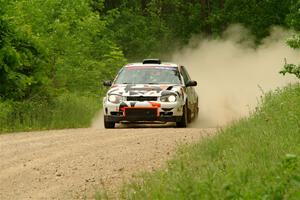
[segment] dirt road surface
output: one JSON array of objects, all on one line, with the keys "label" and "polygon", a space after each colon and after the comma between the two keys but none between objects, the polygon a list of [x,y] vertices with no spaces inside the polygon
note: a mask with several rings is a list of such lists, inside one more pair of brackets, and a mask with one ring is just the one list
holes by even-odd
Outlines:
[{"label": "dirt road surface", "polygon": [[0,135],[0,200],[13,199],[92,199],[96,191],[102,189],[113,191],[117,191],[124,181],[127,181],[139,172],[144,171],[150,171],[164,166],[167,160],[173,155],[178,144],[195,142],[200,139],[214,134],[214,129],[197,129],[153,128],[117,129],[112,130],[96,129],[79,129],[22,133],[8,134]]}]

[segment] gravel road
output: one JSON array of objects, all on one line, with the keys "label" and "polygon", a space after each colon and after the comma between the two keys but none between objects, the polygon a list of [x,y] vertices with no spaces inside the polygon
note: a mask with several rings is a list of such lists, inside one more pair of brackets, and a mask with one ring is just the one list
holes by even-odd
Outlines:
[{"label": "gravel road", "polygon": [[215,129],[201,129],[191,128],[187,129],[165,128],[155,128],[122,128],[110,130],[100,129],[76,129],[23,133],[5,134],[0,136],[0,200],[13,199],[92,199],[96,190],[103,189],[111,191],[117,191],[121,184],[129,180],[141,171],[150,171],[164,166],[167,160],[174,154],[176,146],[183,143],[190,143],[214,134]]}]

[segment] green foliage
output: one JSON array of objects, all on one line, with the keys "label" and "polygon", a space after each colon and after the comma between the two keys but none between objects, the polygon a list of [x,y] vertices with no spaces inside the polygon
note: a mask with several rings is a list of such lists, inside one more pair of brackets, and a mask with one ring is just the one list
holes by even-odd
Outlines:
[{"label": "green foliage", "polygon": [[29,1],[25,0],[23,1],[18,1],[11,6],[11,16],[14,16],[14,21],[23,32],[28,32],[46,48],[48,69],[50,69],[50,77],[55,88],[65,88],[70,91],[75,92],[94,94],[98,92],[100,87],[100,80],[107,78],[111,78],[116,72],[125,62],[122,52],[110,39],[105,36],[107,30],[105,20],[101,19],[97,14],[92,11],[89,0],[79,0],[75,1],[63,0]]},{"label": "green foliage", "polygon": [[[36,1],[20,0],[16,1],[0,0],[0,85],[1,111],[0,132],[36,129],[61,128],[88,126],[95,112],[99,109],[101,104],[99,98],[105,93],[105,89],[102,85],[102,80],[112,79],[117,71],[126,61],[121,49],[107,36],[107,21],[91,9],[91,0],[54,0]],[[101,1],[96,5],[101,9]],[[67,121],[64,117],[68,117]]]},{"label": "green foliage", "polygon": [[279,72],[284,75],[288,73],[291,74],[295,75],[296,77],[300,79],[300,65],[298,65],[290,64],[286,63],[283,70]]},{"label": "green foliage", "polygon": [[[300,49],[300,32],[299,34],[300,28],[300,1],[298,0],[294,0],[294,2],[291,7],[291,13],[287,16],[287,20],[290,27],[294,29],[296,31],[298,31],[298,33],[296,34],[291,38],[287,40],[287,43],[291,48],[296,49]],[[296,77],[300,79],[300,65],[285,63],[284,68],[280,73],[284,75],[287,73],[295,75]]]},{"label": "green foliage", "polygon": [[288,23],[289,27],[291,27],[297,31],[300,31],[300,20],[299,22],[300,16],[300,1],[298,0],[293,0],[290,8],[290,12],[286,19],[287,23]]},{"label": "green foliage", "polygon": [[288,87],[282,91],[279,90],[272,93],[267,94],[263,101],[261,106],[247,119],[240,120],[231,126],[220,131],[218,135],[210,139],[203,140],[199,143],[191,146],[185,146],[181,148],[174,160],[170,161],[167,169],[163,171],[158,171],[153,174],[145,174],[141,176],[141,179],[125,187],[121,197],[123,199],[242,199],[300,199],[300,148],[299,144],[300,140],[300,85]]},{"label": "green foliage", "polygon": [[57,129],[68,128],[89,127],[91,124],[91,120],[101,107],[100,99],[92,97],[82,96],[69,93],[66,93],[55,98],[52,98],[51,101],[43,99],[18,102],[12,101],[0,101],[0,132],[6,132],[27,131],[38,130]]},{"label": "green foliage", "polygon": [[[17,99],[30,98],[34,93],[38,93],[45,89],[48,83],[47,70],[44,66],[44,55],[39,45],[27,34],[23,32],[19,32],[14,24],[11,24],[3,10],[1,10],[0,15],[0,87],[0,97],[10,99]],[[2,8],[3,3],[1,0],[0,7]]]},{"label": "green foliage", "polygon": [[239,23],[243,24],[247,29],[248,27],[257,39],[259,41],[265,37],[269,35],[269,30],[271,26],[279,25],[280,26],[286,26],[285,20],[293,1],[294,0],[287,0],[283,1],[279,0],[263,0],[265,1],[257,0],[226,0],[224,7],[225,16],[228,20],[229,24],[234,23]]},{"label": "green foliage", "polygon": [[[249,28],[257,39],[257,43],[269,34],[270,27],[275,25],[286,26],[299,30],[299,0],[202,0],[198,1],[190,0],[145,0],[141,1],[131,0],[37,0],[33,1],[25,0],[0,0],[0,97],[3,105],[16,102],[28,104],[27,102],[48,104],[69,93],[79,96],[98,98],[104,94],[105,90],[100,82],[106,79],[112,79],[119,68],[129,60],[133,61],[141,60],[147,57],[155,57],[166,58],[175,49],[180,48],[187,44],[194,35],[201,35],[211,37],[218,37],[231,23],[240,23]],[[299,66],[288,64],[282,73],[299,73]],[[299,36],[297,35],[287,42],[293,48],[299,48]]]},{"label": "green foliage", "polygon": [[110,36],[122,49],[126,57],[130,60],[140,60],[146,57],[163,57],[174,49],[187,44],[193,34],[200,34],[202,27],[202,23],[200,19],[200,3],[192,1],[175,0],[171,1],[150,0],[144,1],[137,1],[127,0],[125,1],[105,1],[106,6],[103,10],[106,11],[106,15],[112,16],[109,21]]},{"label": "green foliage", "polygon": [[[226,28],[232,24],[239,23],[248,28],[255,37],[258,44],[264,37],[269,35],[270,28],[277,25],[287,27],[286,17],[290,12],[290,8],[295,1],[289,0],[284,1],[278,0],[206,0],[197,1],[189,0],[169,0],[165,1],[157,0],[136,1],[128,0],[123,1],[115,0],[113,1],[104,1],[104,7],[93,6],[101,14],[105,13],[110,16],[109,27],[110,30],[109,35],[121,48],[124,52],[125,56],[130,60],[140,60],[146,57],[166,57],[170,51],[176,48],[180,48],[184,45],[186,45],[193,35],[203,35],[215,37],[219,37]],[[93,5],[97,5],[98,0],[93,0]]]}]

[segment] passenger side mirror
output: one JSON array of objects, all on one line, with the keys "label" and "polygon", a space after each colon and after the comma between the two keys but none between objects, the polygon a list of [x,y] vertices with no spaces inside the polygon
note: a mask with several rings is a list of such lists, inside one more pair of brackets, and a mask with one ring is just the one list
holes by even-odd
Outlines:
[{"label": "passenger side mirror", "polygon": [[197,81],[191,80],[186,83],[186,87],[192,87],[197,86]]},{"label": "passenger side mirror", "polygon": [[108,87],[112,86],[112,81],[108,80],[110,81],[105,81],[104,80],[103,85]]}]

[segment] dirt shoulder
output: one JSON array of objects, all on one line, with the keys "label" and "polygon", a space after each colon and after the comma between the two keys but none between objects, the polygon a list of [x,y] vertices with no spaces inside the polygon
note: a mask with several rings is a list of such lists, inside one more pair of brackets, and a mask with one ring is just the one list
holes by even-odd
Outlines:
[{"label": "dirt shoulder", "polygon": [[189,143],[211,135],[215,132],[214,129],[186,129],[164,128],[139,128],[135,129],[116,129],[112,130],[98,129],[80,129],[10,134],[0,135],[0,199],[73,199],[92,198],[96,190],[103,188],[111,190],[116,190],[124,181],[128,180],[135,174],[141,171],[147,171],[159,168],[164,165],[166,160],[170,158],[174,152],[176,145],[182,143]]}]

